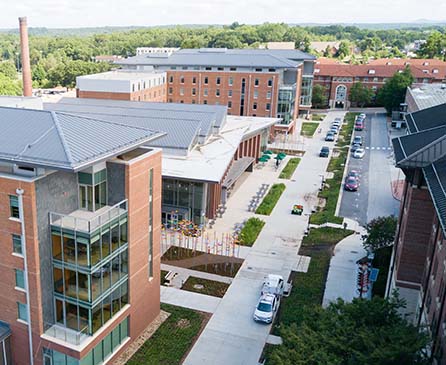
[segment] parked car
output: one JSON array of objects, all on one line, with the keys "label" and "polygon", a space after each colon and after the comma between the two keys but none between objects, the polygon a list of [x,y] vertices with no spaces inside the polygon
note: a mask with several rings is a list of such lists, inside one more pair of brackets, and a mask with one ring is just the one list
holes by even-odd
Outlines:
[{"label": "parked car", "polygon": [[361,145],[357,144],[353,144],[351,148],[351,152],[353,153],[358,149],[362,148]]},{"label": "parked car", "polygon": [[358,117],[364,119],[366,118],[366,114],[365,113],[361,113],[361,115],[360,113]]},{"label": "parked car", "polygon": [[334,120],[334,122],[337,122],[342,123],[342,119],[340,117],[336,117]]},{"label": "parked car", "polygon": [[336,126],[336,127],[340,128],[342,123],[341,122],[340,120],[335,120],[332,124],[332,126]]},{"label": "parked car", "polygon": [[345,190],[350,191],[357,191],[359,186],[359,182],[358,181],[355,177],[349,176],[347,176],[345,180],[344,187]]},{"label": "parked car", "polygon": [[261,291],[261,295],[269,294],[278,295],[280,296],[283,295],[284,287],[284,281],[282,276],[273,274],[269,274],[265,279],[263,283]]},{"label": "parked car", "polygon": [[364,157],[365,153],[365,150],[363,148],[359,148],[355,150],[353,154],[353,157],[356,158],[360,159]]},{"label": "parked car", "polygon": [[355,136],[353,140],[352,144],[358,144],[362,146],[363,142],[363,140],[361,136]]},{"label": "parked car", "polygon": [[280,297],[273,294],[265,294],[260,297],[255,309],[253,317],[255,321],[267,323],[272,323],[272,322],[277,311],[279,306]]},{"label": "parked car", "polygon": [[335,133],[333,134],[338,134],[338,130],[339,131],[337,127],[333,126],[332,126],[330,130],[330,132]]},{"label": "parked car", "polygon": [[362,131],[364,128],[364,123],[361,121],[357,122],[359,121],[355,122],[354,129],[357,131]]},{"label": "parked car", "polygon": [[334,141],[335,139],[335,134],[333,132],[329,131],[330,132],[327,132],[325,139],[325,141]]},{"label": "parked car", "polygon": [[347,175],[347,177],[352,177],[358,180],[359,182],[360,177],[359,172],[355,170],[350,170]]},{"label": "parked car", "polygon": [[319,156],[320,157],[329,157],[329,151],[330,151],[328,146],[323,146],[320,151]]}]

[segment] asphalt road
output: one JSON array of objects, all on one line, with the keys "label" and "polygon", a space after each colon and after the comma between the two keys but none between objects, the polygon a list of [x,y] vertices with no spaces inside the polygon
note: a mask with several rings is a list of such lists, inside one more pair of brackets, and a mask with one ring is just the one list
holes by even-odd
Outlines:
[{"label": "asphalt road", "polygon": [[364,131],[354,131],[355,135],[359,135],[363,137],[363,145],[367,151],[363,159],[355,159],[351,155],[348,164],[348,170],[357,170],[360,174],[360,185],[357,192],[343,191],[342,198],[338,215],[356,220],[362,225],[379,216],[398,215],[399,202],[393,198],[391,190],[391,169],[393,169],[392,150],[389,140],[385,114],[368,113],[366,119]]}]

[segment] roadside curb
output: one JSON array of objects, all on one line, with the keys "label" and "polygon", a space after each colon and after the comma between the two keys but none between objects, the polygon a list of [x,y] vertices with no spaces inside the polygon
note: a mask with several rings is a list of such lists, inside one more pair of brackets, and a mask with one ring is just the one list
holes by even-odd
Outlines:
[{"label": "roadside curb", "polygon": [[347,158],[345,162],[344,170],[340,187],[340,191],[338,197],[338,199],[335,211],[335,216],[338,216],[343,195],[344,191],[343,187],[343,183],[345,179],[347,171],[347,169],[350,159],[351,155],[350,151],[350,147],[352,143],[354,136],[354,126],[353,128],[350,142],[348,147]]}]

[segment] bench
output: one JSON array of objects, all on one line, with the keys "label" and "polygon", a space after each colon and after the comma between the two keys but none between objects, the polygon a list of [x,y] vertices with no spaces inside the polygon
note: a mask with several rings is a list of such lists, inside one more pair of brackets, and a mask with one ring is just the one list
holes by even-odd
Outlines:
[{"label": "bench", "polygon": [[169,271],[167,275],[166,275],[164,279],[165,283],[166,286],[170,286],[172,285],[172,281],[178,274],[172,271]]}]

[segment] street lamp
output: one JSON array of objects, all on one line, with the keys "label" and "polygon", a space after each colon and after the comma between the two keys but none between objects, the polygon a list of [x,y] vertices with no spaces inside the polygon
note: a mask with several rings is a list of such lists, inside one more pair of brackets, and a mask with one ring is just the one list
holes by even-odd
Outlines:
[{"label": "street lamp", "polygon": [[321,179],[321,184],[319,190],[320,191],[322,191],[324,187],[325,182],[325,178],[324,180],[325,176],[322,174],[319,175],[319,176]]}]

